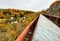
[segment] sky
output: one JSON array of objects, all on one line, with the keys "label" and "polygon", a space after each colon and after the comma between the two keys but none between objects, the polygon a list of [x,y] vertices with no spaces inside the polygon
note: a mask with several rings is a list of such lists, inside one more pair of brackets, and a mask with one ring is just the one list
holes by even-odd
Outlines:
[{"label": "sky", "polygon": [[51,4],[51,3],[55,1],[56,0],[0,0],[0,8],[12,8],[24,10],[29,10],[36,11],[40,11],[48,8]]}]

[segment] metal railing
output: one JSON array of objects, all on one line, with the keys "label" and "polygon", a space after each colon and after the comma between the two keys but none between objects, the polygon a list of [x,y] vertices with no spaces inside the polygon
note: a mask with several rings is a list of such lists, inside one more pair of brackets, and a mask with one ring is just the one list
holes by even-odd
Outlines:
[{"label": "metal railing", "polygon": [[53,22],[60,27],[60,17],[56,16],[54,16],[47,14],[42,14],[45,16]]}]

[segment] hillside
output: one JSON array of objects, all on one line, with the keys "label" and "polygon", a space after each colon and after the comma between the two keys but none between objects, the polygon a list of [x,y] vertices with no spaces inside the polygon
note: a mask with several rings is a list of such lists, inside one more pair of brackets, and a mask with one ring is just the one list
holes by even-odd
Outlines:
[{"label": "hillside", "polygon": [[10,18],[11,16],[16,17],[20,17],[18,16],[23,17],[25,14],[34,13],[33,11],[22,10],[14,9],[0,9],[0,18]]},{"label": "hillside", "polygon": [[60,27],[60,1],[56,1],[52,3],[49,7],[50,8],[48,8],[45,10],[43,10],[36,13],[38,14],[43,14],[44,15],[53,22]]},{"label": "hillside", "polygon": [[[22,32],[29,23],[33,20],[35,19],[33,18],[36,18],[38,15],[34,13],[36,12],[23,10],[11,9],[0,9],[0,41],[15,41],[17,38]],[[34,16],[35,17],[33,17],[33,16]]]},{"label": "hillside", "polygon": [[51,15],[60,17],[60,1],[55,1],[55,3],[54,1],[46,11],[46,14],[50,14]]}]

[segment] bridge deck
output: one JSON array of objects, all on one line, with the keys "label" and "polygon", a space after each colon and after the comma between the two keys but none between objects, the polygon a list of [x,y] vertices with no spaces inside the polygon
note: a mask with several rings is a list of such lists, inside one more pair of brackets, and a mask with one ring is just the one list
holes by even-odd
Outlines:
[{"label": "bridge deck", "polygon": [[60,41],[60,28],[57,26],[52,22],[48,19],[42,15],[40,15],[38,22],[36,26],[36,29],[35,29],[32,41]]}]

